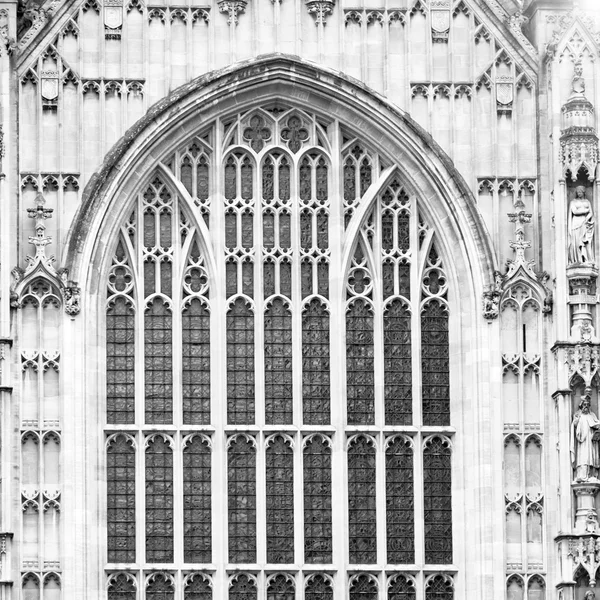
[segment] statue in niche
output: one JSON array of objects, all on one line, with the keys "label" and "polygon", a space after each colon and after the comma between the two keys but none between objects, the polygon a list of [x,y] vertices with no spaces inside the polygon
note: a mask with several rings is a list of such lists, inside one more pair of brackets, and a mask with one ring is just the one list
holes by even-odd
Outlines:
[{"label": "statue in niche", "polygon": [[574,67],[574,74],[572,80],[571,97],[580,96],[584,96],[585,92],[585,80],[583,76],[583,66],[581,60],[577,60]]},{"label": "statue in niche", "polygon": [[594,253],[593,242],[595,223],[591,203],[586,197],[586,190],[585,186],[577,186],[575,190],[575,197],[569,202],[568,217],[568,260],[569,264],[575,264],[590,263],[594,262]]},{"label": "statue in niche", "polygon": [[582,482],[597,479],[600,467],[600,450],[599,446],[600,434],[600,421],[591,410],[591,388],[587,387],[581,397],[578,410],[574,416],[572,425],[571,456],[575,472],[575,481]]},{"label": "statue in niche", "polygon": [[595,600],[595,593],[592,591],[590,590],[585,593],[584,600]]}]

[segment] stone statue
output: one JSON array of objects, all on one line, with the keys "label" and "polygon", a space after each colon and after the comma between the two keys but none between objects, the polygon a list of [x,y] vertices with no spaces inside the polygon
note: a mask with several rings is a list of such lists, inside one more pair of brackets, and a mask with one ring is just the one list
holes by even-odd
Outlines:
[{"label": "stone statue", "polygon": [[572,80],[571,97],[580,96],[584,96],[585,92],[585,80],[583,76],[583,68],[582,64],[579,59],[575,64],[574,69],[574,74]]},{"label": "stone statue", "polygon": [[590,590],[585,593],[584,600],[595,600],[595,593],[592,591]]},{"label": "stone statue", "polygon": [[590,388],[586,388],[579,404],[579,410],[575,413],[572,424],[571,455],[575,472],[575,481],[582,482],[597,478],[600,467],[600,449],[596,433],[600,427],[600,422],[597,417],[590,409],[591,401]]},{"label": "stone statue", "polygon": [[575,196],[569,204],[568,225],[568,260],[569,264],[573,264],[590,263],[594,261],[594,253],[593,240],[595,223],[591,203],[586,197],[586,188],[583,186],[578,186],[575,191]]}]

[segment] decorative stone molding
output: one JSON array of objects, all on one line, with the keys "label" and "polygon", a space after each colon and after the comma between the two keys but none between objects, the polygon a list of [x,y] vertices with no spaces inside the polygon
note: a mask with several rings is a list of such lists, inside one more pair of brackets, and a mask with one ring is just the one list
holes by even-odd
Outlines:
[{"label": "decorative stone molding", "polygon": [[104,0],[104,15],[105,39],[120,39],[121,37],[123,20],[123,0]]},{"label": "decorative stone molding", "polygon": [[4,55],[10,55],[16,47],[16,41],[10,36],[9,25],[9,13],[7,9],[0,9],[0,58]]},{"label": "decorative stone molding", "polygon": [[592,385],[592,381],[597,374],[600,364],[600,344],[582,343],[573,345],[569,344],[557,344],[553,349],[562,351],[564,354],[564,360],[567,365],[569,379],[571,379],[576,375],[580,376],[584,383],[588,387]]},{"label": "decorative stone molding", "polygon": [[27,46],[50,19],[62,3],[62,0],[51,0],[44,8],[38,7],[28,9],[22,14],[19,20],[19,34],[18,48],[20,50]]},{"label": "decorative stone molding", "polygon": [[19,266],[12,270],[14,282],[11,292],[11,307],[20,308],[20,297],[23,291],[34,279],[41,277],[50,281],[61,292],[65,311],[70,316],[76,316],[80,311],[80,299],[81,293],[77,283],[68,279],[68,273],[66,269],[56,270],[53,265],[55,259],[53,255],[47,256],[46,247],[51,244],[52,238],[45,234],[45,221],[52,217],[53,209],[45,208],[45,199],[42,193],[38,193],[35,200],[36,204],[34,208],[27,208],[29,218],[35,219],[35,236],[29,236],[29,242],[36,248],[35,256],[27,256],[27,265],[24,271]]},{"label": "decorative stone molding", "polygon": [[511,114],[513,109],[514,93],[514,78],[509,74],[508,76],[497,76],[495,81],[496,93],[496,98],[497,114]]},{"label": "decorative stone molding", "polygon": [[[568,538],[568,556],[570,556],[573,562],[573,575],[578,568],[582,567],[588,573],[590,580],[590,586],[595,587],[596,581],[596,572],[600,564],[600,536],[593,534],[587,534]],[[576,495],[579,492],[575,491]]]},{"label": "decorative stone molding", "polygon": [[499,317],[499,310],[500,300],[502,293],[504,277],[499,271],[494,271],[494,283],[489,286],[483,293],[483,315],[486,320],[490,321]]},{"label": "decorative stone molding", "polygon": [[326,17],[332,13],[335,4],[335,0],[307,0],[306,5],[309,14],[313,15],[315,19],[315,23],[317,26],[326,24]]},{"label": "decorative stone molding", "polygon": [[219,11],[228,15],[227,25],[232,26],[230,25],[238,26],[238,14],[242,13],[245,11],[247,4],[247,0],[218,0]]},{"label": "decorative stone molding", "polygon": [[583,168],[587,173],[590,181],[594,181],[596,168],[599,161],[599,154],[598,139],[594,130],[585,131],[581,130],[580,131],[566,130],[561,137],[559,153],[559,159],[563,167],[563,174],[565,178],[570,171],[572,181],[576,181],[579,170]]},{"label": "decorative stone molding", "polygon": [[529,52],[535,56],[537,56],[537,51],[523,32],[523,27],[529,22],[529,18],[524,15],[521,10],[517,10],[514,14],[507,17],[505,21],[509,29],[513,34]]}]

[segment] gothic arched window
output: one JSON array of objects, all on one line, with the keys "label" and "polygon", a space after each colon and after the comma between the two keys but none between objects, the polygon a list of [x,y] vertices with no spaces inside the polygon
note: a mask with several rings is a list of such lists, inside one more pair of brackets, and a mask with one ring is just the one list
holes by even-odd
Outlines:
[{"label": "gothic arched window", "polygon": [[[453,292],[446,269],[443,239],[432,228],[417,191],[411,191],[391,158],[361,140],[336,120],[274,103],[203,125],[203,130],[158,162],[137,191],[110,246],[112,255],[104,273],[105,361],[106,582],[109,600],[213,600],[292,600],[302,595],[308,600],[354,600],[434,598],[453,589],[453,579],[438,568],[452,569],[452,438],[449,299]],[[28,317],[32,321],[42,307],[44,294],[31,296]],[[29,452],[36,455],[36,431],[23,438]],[[35,360],[23,372],[33,379]],[[342,563],[352,564],[352,571],[339,572]]]}]

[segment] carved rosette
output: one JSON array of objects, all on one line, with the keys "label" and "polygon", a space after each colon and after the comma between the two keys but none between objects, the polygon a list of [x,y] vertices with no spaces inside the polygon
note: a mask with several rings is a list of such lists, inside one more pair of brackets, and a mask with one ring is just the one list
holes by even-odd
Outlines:
[{"label": "carved rosette", "polygon": [[306,3],[308,13],[314,16],[316,25],[325,25],[326,17],[332,13],[335,4],[335,0],[308,0]]}]

